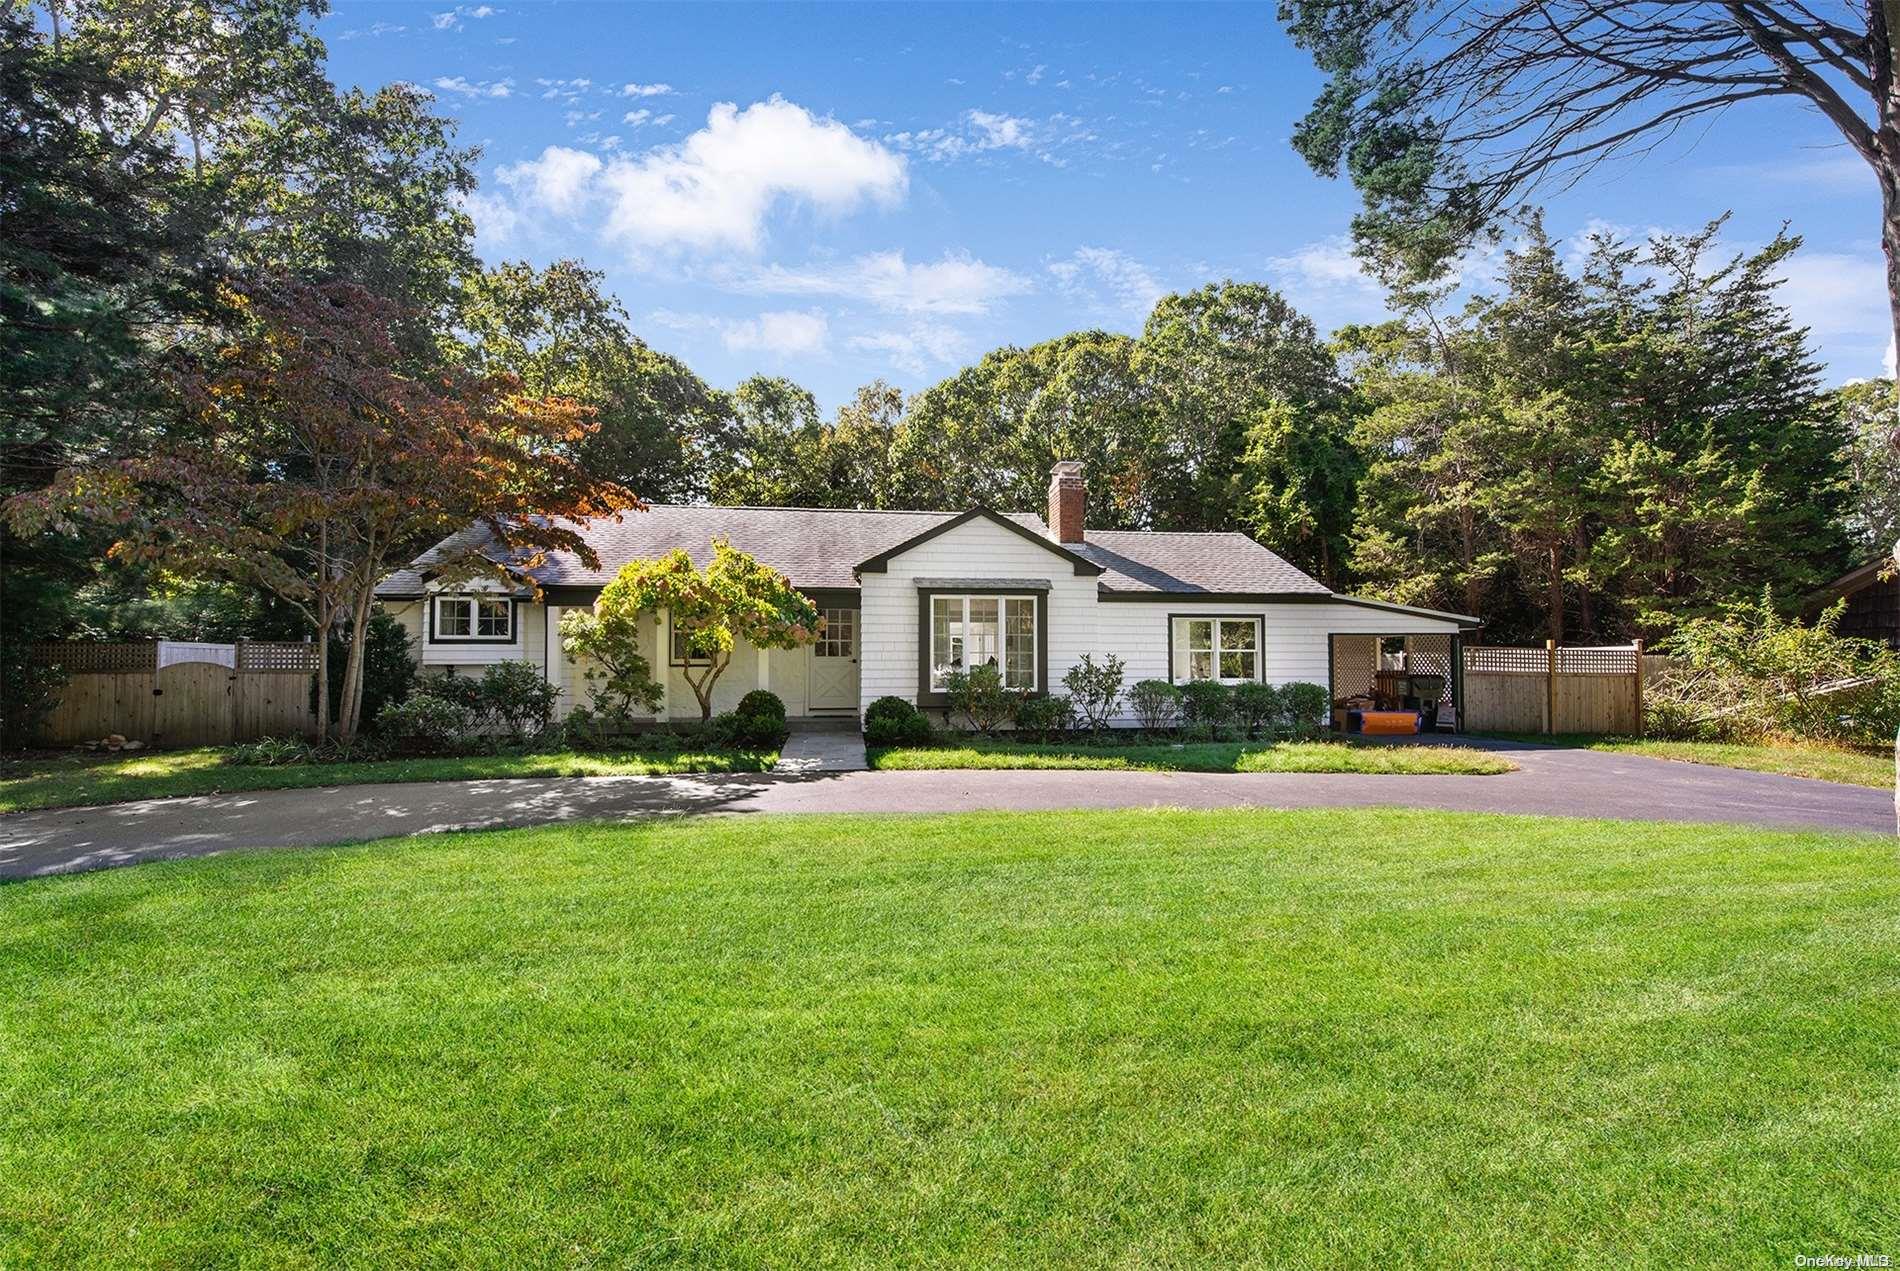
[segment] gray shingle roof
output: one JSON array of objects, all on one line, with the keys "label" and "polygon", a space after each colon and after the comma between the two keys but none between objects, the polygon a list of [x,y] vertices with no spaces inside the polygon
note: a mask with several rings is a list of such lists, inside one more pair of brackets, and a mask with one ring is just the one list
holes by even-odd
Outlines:
[{"label": "gray shingle roof", "polygon": [[[959,514],[934,511],[885,511],[655,505],[646,512],[627,513],[620,522],[596,522],[586,534],[601,560],[600,569],[589,569],[571,554],[555,554],[535,575],[544,586],[604,586],[628,560],[657,557],[681,547],[701,566],[711,558],[711,540],[721,536],[806,589],[857,588],[854,566]],[[1326,587],[1241,534],[1126,531],[1089,532],[1084,543],[1063,545],[1106,570],[1097,580],[1104,593],[1245,592],[1327,594]],[[427,564],[466,541],[451,539],[417,560],[418,567],[394,572],[378,586],[385,597],[421,595]],[[1005,516],[1041,536],[1048,532],[1042,517],[1018,511]]]}]

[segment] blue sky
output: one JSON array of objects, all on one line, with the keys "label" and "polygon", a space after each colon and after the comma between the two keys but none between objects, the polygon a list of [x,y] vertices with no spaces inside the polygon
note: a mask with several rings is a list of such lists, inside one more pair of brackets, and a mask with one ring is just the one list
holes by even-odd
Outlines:
[{"label": "blue sky", "polygon": [[[428,87],[481,149],[482,190],[471,205],[485,259],[578,257],[604,272],[641,336],[727,388],[755,370],[792,376],[832,408],[873,377],[920,389],[1002,343],[1027,344],[1085,326],[1136,331],[1156,295],[1228,277],[1274,283],[1325,330],[1382,314],[1380,294],[1357,273],[1343,240],[1356,203],[1350,186],[1314,177],[1287,143],[1319,80],[1274,22],[1272,5],[769,6],[575,3],[418,4],[340,0],[320,25],[337,82],[372,87],[400,79]],[[1699,138],[1545,196],[1550,231],[1568,239],[1595,227],[1683,230],[1731,210],[1730,243],[1757,246],[1787,220],[1808,242],[1789,267],[1785,297],[1814,334],[1833,380],[1880,373],[1889,347],[1873,178],[1824,122],[1783,101],[1736,110]]]}]

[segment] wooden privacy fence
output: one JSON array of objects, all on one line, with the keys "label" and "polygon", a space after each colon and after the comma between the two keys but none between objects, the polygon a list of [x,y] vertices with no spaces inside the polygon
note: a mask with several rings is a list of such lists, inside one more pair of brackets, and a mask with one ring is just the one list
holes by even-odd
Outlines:
[{"label": "wooden privacy fence", "polygon": [[77,744],[116,734],[154,746],[177,747],[226,744],[274,735],[309,735],[316,729],[312,690],[318,654],[315,644],[240,641],[233,643],[142,641],[121,643],[63,642],[34,645],[34,660],[63,668],[68,674],[57,703],[41,729],[41,740],[54,745]]},{"label": "wooden privacy fence", "polygon": [[1641,645],[1598,647],[1558,647],[1548,641],[1544,647],[1467,646],[1463,651],[1464,721],[1468,730],[1537,733],[1609,733],[1641,735],[1643,716],[1644,653]]}]

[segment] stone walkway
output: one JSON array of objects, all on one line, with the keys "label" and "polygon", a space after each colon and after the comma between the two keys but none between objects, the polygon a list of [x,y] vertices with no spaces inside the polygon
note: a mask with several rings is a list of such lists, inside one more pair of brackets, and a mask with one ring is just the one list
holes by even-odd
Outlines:
[{"label": "stone walkway", "polygon": [[[684,814],[865,812],[1034,811],[1133,808],[1421,808],[1893,833],[1893,805],[1890,791],[1618,754],[1536,747],[1512,750],[1521,771],[1497,776],[1181,773],[1125,771],[835,771],[727,775],[486,780],[254,792],[0,815],[0,880],[250,848],[315,846],[407,834]],[[817,734],[819,755],[841,735]]]},{"label": "stone walkway", "polygon": [[808,774],[862,771],[868,767],[866,751],[861,734],[855,731],[808,730],[792,732],[773,771],[782,774]]}]

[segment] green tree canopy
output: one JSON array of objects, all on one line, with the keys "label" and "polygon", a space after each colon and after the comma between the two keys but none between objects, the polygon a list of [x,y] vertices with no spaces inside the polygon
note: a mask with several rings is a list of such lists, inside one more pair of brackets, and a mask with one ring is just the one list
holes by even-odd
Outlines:
[{"label": "green tree canopy", "polygon": [[705,721],[712,718],[714,688],[741,639],[758,649],[789,649],[813,643],[820,631],[820,616],[815,606],[782,576],[723,540],[714,540],[712,559],[702,571],[685,551],[677,549],[658,559],[628,562],[602,592],[595,605],[596,621],[631,630],[639,615],[665,612],[687,655],[682,674],[694,692]]}]

